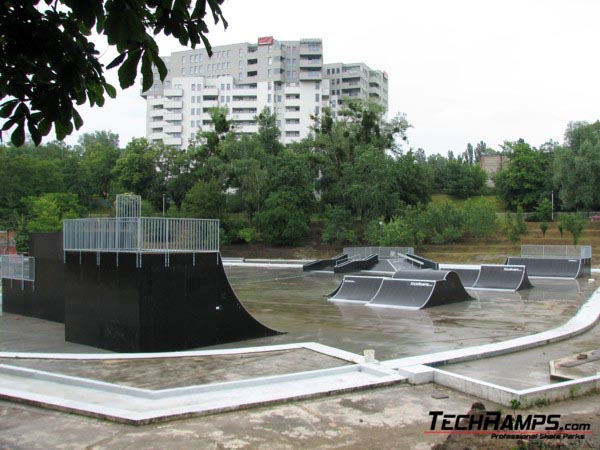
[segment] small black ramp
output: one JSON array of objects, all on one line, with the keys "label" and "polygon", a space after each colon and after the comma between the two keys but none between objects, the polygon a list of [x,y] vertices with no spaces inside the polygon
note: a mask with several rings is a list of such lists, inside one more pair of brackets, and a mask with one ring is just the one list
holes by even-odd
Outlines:
[{"label": "small black ramp", "polygon": [[303,271],[312,271],[321,270],[329,268],[333,268],[336,265],[343,262],[348,260],[348,256],[346,253],[342,253],[333,257],[329,259],[316,260],[309,263],[303,265]]},{"label": "small black ramp", "polygon": [[400,308],[405,309],[419,309],[464,301],[473,299],[465,290],[458,275],[452,271],[428,270],[418,271],[399,271],[395,273],[392,279],[384,279],[378,292],[367,306]]},{"label": "small black ramp", "polygon": [[370,301],[375,295],[379,289],[384,279],[383,277],[352,276],[346,275],[338,289],[330,299],[330,301],[343,302],[358,302],[365,303]]},{"label": "small black ramp", "polygon": [[372,254],[363,259],[353,259],[341,262],[335,265],[333,269],[335,273],[344,273],[356,271],[361,270],[368,270],[375,266],[379,261],[378,254]]},{"label": "small black ramp", "polygon": [[514,291],[526,289],[533,287],[529,281],[525,265],[482,265],[477,279],[472,287],[475,289],[486,289],[509,290]]},{"label": "small black ramp", "polygon": [[506,262],[506,265],[522,265],[526,266],[528,275],[530,277],[565,278],[574,279],[584,275],[584,270],[582,270],[582,260],[578,258],[558,257],[509,257]]},{"label": "small black ramp", "polygon": [[470,287],[474,285],[477,280],[480,271],[479,269],[461,268],[452,268],[458,275],[464,287]]}]

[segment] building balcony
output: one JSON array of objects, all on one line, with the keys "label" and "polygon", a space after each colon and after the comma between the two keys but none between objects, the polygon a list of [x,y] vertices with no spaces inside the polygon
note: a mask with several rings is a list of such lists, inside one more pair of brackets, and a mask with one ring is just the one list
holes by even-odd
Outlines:
[{"label": "building balcony", "polygon": [[167,125],[163,127],[163,132],[166,133],[181,133],[182,129],[182,125]]},{"label": "building balcony", "polygon": [[149,112],[149,116],[152,117],[161,117],[165,114],[165,110],[164,109],[160,109],[154,110],[152,108]]},{"label": "building balcony", "polygon": [[165,113],[163,117],[164,121],[168,122],[171,121],[181,121],[183,116],[182,117],[182,113]]},{"label": "building balcony", "polygon": [[302,70],[302,68],[307,68],[322,67],[323,63],[322,59],[318,58],[319,59],[308,59],[300,58],[299,62],[299,66]]},{"label": "building balcony", "polygon": [[181,146],[182,144],[182,138],[180,137],[166,137],[162,140],[165,145],[176,146]]},{"label": "building balcony", "polygon": [[181,100],[177,101],[169,100],[165,100],[164,103],[164,108],[167,109],[179,109],[183,107],[183,103]]},{"label": "building balcony", "polygon": [[299,77],[300,81],[313,80],[319,80],[323,77],[320,70],[310,71],[306,71],[300,70]]},{"label": "building balcony", "polygon": [[153,132],[149,134],[149,139],[151,140],[155,140],[159,139],[161,140],[165,138],[166,136],[166,134],[165,133],[161,131],[162,132]]},{"label": "building balcony", "polygon": [[163,96],[168,97],[181,97],[183,94],[183,89],[178,88],[178,89],[171,88],[169,89],[165,89],[163,93]]}]

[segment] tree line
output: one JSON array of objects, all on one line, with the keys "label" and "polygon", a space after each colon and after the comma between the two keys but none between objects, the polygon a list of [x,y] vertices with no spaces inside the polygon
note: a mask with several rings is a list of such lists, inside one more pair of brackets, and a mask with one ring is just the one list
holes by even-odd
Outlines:
[{"label": "tree line", "polygon": [[[297,245],[303,242],[315,220],[321,224],[321,241],[339,244],[365,242],[376,245],[394,245],[454,242],[469,238],[487,238],[498,230],[495,211],[488,203],[472,199],[462,205],[429,203],[432,193],[439,192],[464,199],[492,192],[486,185],[487,176],[478,163],[481,156],[495,153],[482,142],[458,155],[426,155],[422,149],[406,151],[406,132],[410,126],[403,114],[384,121],[382,107],[370,102],[348,100],[336,118],[327,109],[315,121],[308,138],[283,146],[275,117],[266,109],[257,116],[258,130],[255,134],[238,134],[222,108],[211,111],[213,130],[199,132],[184,151],[136,137],[120,149],[117,135],[106,130],[83,135],[74,147],[57,141],[37,147],[30,143],[18,148],[11,145],[0,146],[0,228],[17,229],[22,237],[28,231],[51,231],[60,229],[62,218],[110,213],[115,194],[128,191],[143,196],[143,215],[166,215],[172,217],[220,218],[224,243],[263,241],[272,245]],[[600,124],[570,123],[563,146],[551,142],[537,149],[522,141],[504,143],[503,150],[509,161],[495,177],[497,195],[504,199],[508,208],[535,211],[554,189],[562,208],[571,209],[600,207],[596,164],[600,164]]]}]

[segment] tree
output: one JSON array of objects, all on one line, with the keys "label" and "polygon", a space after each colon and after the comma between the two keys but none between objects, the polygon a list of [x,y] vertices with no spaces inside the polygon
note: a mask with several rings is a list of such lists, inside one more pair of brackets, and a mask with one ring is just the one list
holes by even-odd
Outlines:
[{"label": "tree", "polygon": [[570,210],[582,208],[587,210],[600,208],[600,120],[591,125],[583,122],[570,123],[565,136],[565,146],[556,149],[553,170],[554,187],[558,190],[558,196],[564,208]]},{"label": "tree", "polygon": [[212,180],[208,182],[198,181],[187,194],[182,204],[182,211],[189,217],[213,219],[222,219],[225,206],[225,195],[216,180]]},{"label": "tree", "polygon": [[208,29],[205,17],[209,8],[216,25],[221,19],[227,28],[220,6],[224,0],[198,0],[192,4],[191,0],[164,2],[153,0],[90,0],[84,1],[62,0],[20,0],[0,2],[0,74],[3,81],[0,85],[0,100],[7,98],[0,106],[0,117],[7,120],[1,131],[14,130],[10,137],[14,145],[21,146],[25,141],[26,127],[37,146],[54,125],[59,141],[83,125],[83,121],[74,106],[88,102],[91,106],[104,104],[106,94],[111,97],[116,97],[116,89],[108,83],[104,76],[104,67],[99,61],[99,52],[89,38],[93,30],[106,37],[109,45],[116,47],[118,55],[105,69],[118,68],[119,83],[122,88],[133,86],[141,60],[142,90],[148,90],[153,82],[153,65],[157,70],[162,82],[167,74],[166,66],[159,56],[159,49],[153,36],[160,33],[177,38],[181,45],[195,47],[203,41],[210,56],[213,52],[206,36]]},{"label": "tree", "polygon": [[144,138],[134,138],[129,142],[120,158],[116,162],[113,172],[116,182],[126,191],[132,192],[147,198],[155,187],[157,181],[156,160],[156,149]]},{"label": "tree", "polygon": [[[573,245],[578,245],[579,240],[585,226],[587,222],[578,214],[561,214],[559,217],[559,225],[562,226],[562,229],[565,229],[571,233],[573,238]],[[561,230],[561,238],[563,233]]]},{"label": "tree", "polygon": [[506,142],[504,147],[508,154],[509,161],[506,167],[497,172],[494,179],[499,195],[511,210],[515,210],[518,205],[529,211],[534,208],[542,197],[548,197],[550,192],[551,173],[550,171],[552,154],[545,153],[538,151],[522,140],[514,142]]}]

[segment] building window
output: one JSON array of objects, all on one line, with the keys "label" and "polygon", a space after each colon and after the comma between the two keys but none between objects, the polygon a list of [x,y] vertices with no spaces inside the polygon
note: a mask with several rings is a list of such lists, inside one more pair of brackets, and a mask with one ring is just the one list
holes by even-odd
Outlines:
[{"label": "building window", "polygon": [[272,88],[272,82],[270,81],[268,81],[268,90],[271,90]]},{"label": "building window", "polygon": [[231,50],[227,50],[227,58],[230,58],[231,56]]},{"label": "building window", "polygon": [[316,93],[318,94],[315,94],[315,102],[319,102],[320,100],[320,94]]},{"label": "building window", "polygon": [[185,75],[185,69],[183,66],[181,69],[181,75]]},{"label": "building window", "polygon": [[194,103],[195,103],[195,98],[193,95],[191,98],[191,102]]},{"label": "building window", "polygon": [[220,99],[221,103],[224,103],[225,101],[225,96],[221,96]]},{"label": "building window", "polygon": [[231,84],[229,83],[227,83],[226,88],[227,90],[231,90]]},{"label": "building window", "polygon": [[181,63],[184,64],[185,64],[186,60],[186,58],[187,57],[183,56],[181,58]]},{"label": "building window", "polygon": [[272,102],[272,94],[269,93],[267,97],[267,102],[270,103]]},{"label": "building window", "polygon": [[191,127],[194,127],[195,126],[195,122],[193,119],[191,122]]},{"label": "building window", "polygon": [[270,55],[268,58],[268,65],[272,65],[272,58]]},{"label": "building window", "polygon": [[319,115],[320,113],[320,108],[321,107],[317,106],[315,108],[315,115]]},{"label": "building window", "polygon": [[267,73],[269,78],[273,77],[272,76],[272,69],[268,69],[268,72]]},{"label": "building window", "polygon": [[320,89],[320,83],[318,82],[316,83],[315,84],[315,89],[318,90]]},{"label": "building window", "polygon": [[197,96],[196,98],[198,103],[202,102],[201,101],[201,96]]},{"label": "building window", "polygon": [[223,82],[221,85],[221,89],[220,87],[221,90],[225,90],[225,85]]}]

